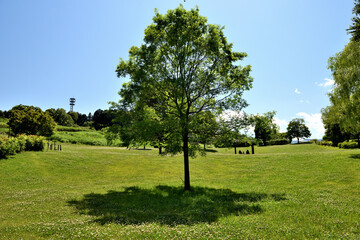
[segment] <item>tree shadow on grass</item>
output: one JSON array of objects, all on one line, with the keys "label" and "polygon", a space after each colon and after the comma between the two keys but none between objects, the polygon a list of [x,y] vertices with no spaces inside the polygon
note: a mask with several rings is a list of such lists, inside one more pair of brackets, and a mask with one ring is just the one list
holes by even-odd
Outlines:
[{"label": "tree shadow on grass", "polygon": [[213,149],[205,149],[205,152],[219,152],[217,150]]},{"label": "tree shadow on grass", "polygon": [[350,158],[356,159],[360,159],[360,154],[352,154],[351,153]]},{"label": "tree shadow on grass", "polygon": [[69,205],[75,207],[79,213],[95,216],[95,222],[102,224],[110,223],[129,224],[156,223],[172,226],[182,224],[191,225],[197,223],[205,222],[210,223],[216,221],[220,216],[258,214],[264,211],[259,202],[265,200],[277,201],[286,200],[285,195],[281,194],[247,193],[237,193],[227,189],[218,189],[198,187],[193,187],[191,191],[184,191],[182,187],[178,187],[164,186],[160,185],[152,189],[143,189],[136,187],[129,187],[122,191],[110,191],[105,194],[86,194],[82,200],[74,200],[68,201]]}]

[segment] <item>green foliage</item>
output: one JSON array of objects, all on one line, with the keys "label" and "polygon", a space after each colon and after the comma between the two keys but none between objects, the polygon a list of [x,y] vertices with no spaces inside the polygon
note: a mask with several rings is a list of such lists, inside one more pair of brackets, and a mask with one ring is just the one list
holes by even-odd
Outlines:
[{"label": "green foliage", "polygon": [[341,131],[344,133],[359,134],[360,130],[360,83],[359,79],[360,71],[360,42],[356,41],[350,41],[341,52],[337,53],[334,57],[329,58],[329,64],[328,68],[331,70],[335,84],[332,92],[329,93],[330,100],[331,104],[329,108],[323,110],[323,114],[327,114],[326,118],[335,119],[331,122],[340,124]]},{"label": "green foliage", "polygon": [[37,107],[21,105],[17,105],[10,110],[10,116],[8,124],[14,134],[40,135],[45,136],[50,136],[53,132],[56,126],[56,124],[50,115],[46,112],[44,113],[41,109]]},{"label": "green foliage", "polygon": [[238,62],[246,57],[246,53],[232,51],[233,44],[229,43],[224,35],[223,28],[218,25],[208,24],[206,18],[199,15],[199,9],[186,10],[182,5],[174,10],[170,10],[164,15],[156,12],[152,24],[145,29],[144,43],[139,47],[133,46],[129,51],[129,61],[121,59],[116,70],[118,77],[130,77],[131,81],[124,84],[120,92],[123,110],[130,110],[147,107],[152,108],[161,122],[166,122],[178,128],[168,128],[166,140],[166,149],[168,153],[174,154],[184,152],[185,176],[184,182],[186,190],[190,188],[188,162],[189,154],[196,156],[192,152],[198,148],[190,138],[196,133],[195,123],[199,120],[197,116],[206,111],[214,112],[220,112],[226,109],[240,110],[248,104],[242,99],[242,93],[252,87],[252,79],[250,75],[251,66],[241,67]]},{"label": "green foliage", "polygon": [[71,127],[58,125],[56,129],[56,131],[60,131],[73,132],[86,131],[90,131],[90,128],[88,127],[72,126]]},{"label": "green foliage", "polygon": [[338,146],[339,148],[348,149],[353,149],[358,148],[358,143],[354,141],[344,141],[346,142],[339,143]]},{"label": "green foliage", "polygon": [[306,138],[311,136],[311,134],[308,128],[305,124],[305,123],[304,119],[296,118],[289,122],[287,129],[288,137],[289,135],[291,139],[293,138],[297,138],[299,144],[299,138]]},{"label": "green foliage", "polygon": [[111,110],[103,110],[99,109],[95,111],[93,116],[92,119],[93,123],[93,127],[97,130],[101,130],[103,128],[108,127],[112,125],[112,121],[115,117],[115,111]]},{"label": "green foliage", "polygon": [[275,111],[271,111],[273,112],[268,112],[262,115],[259,114],[257,115],[252,116],[251,121],[252,123],[255,127],[254,131],[255,133],[255,138],[261,140],[265,144],[263,145],[267,145],[267,142],[278,132],[278,128],[279,128],[274,122],[274,117],[276,113]]},{"label": "green foliage", "polygon": [[268,145],[283,145],[288,144],[290,143],[288,139],[272,139],[268,141]]},{"label": "green foliage", "polygon": [[69,114],[73,120],[74,123],[78,123],[77,122],[79,118],[79,114],[76,112],[68,112],[68,116]]},{"label": "green foliage", "polygon": [[50,137],[48,137],[49,140],[53,140],[65,143],[82,144],[91,145],[106,146],[107,144],[106,138],[104,137],[103,133],[96,131],[87,131],[89,132],[84,131],[68,132],[62,131],[60,132],[56,132]]},{"label": "green foliage", "polygon": [[323,140],[321,141],[317,141],[316,144],[323,146],[334,146],[334,143],[331,141],[327,140]]},{"label": "green foliage", "polygon": [[74,125],[74,121],[72,117],[67,113],[65,109],[61,108],[56,109],[56,110],[52,108],[51,109],[47,109],[46,112],[54,119],[57,124],[64,126],[72,126]]},{"label": "green foliage", "polygon": [[348,33],[352,35],[352,36],[351,40],[355,41],[359,41],[360,39],[360,4],[360,0],[354,0],[354,3],[355,5],[352,12],[356,15],[351,19],[352,21],[352,25],[347,29]]},{"label": "green foliage", "polygon": [[1,137],[0,140],[0,159],[23,151],[42,151],[44,148],[44,142],[45,138],[40,136],[33,136],[21,135],[17,137]]}]

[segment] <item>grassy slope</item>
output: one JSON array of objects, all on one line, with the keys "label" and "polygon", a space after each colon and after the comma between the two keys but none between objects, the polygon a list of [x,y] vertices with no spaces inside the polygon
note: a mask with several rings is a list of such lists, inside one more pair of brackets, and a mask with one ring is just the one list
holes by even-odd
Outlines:
[{"label": "grassy slope", "polygon": [[220,149],[215,153],[209,152],[205,158],[199,157],[190,161],[191,183],[196,187],[192,193],[182,193],[183,164],[181,156],[157,156],[157,150],[127,150],[118,148],[77,145],[65,145],[63,152],[25,152],[0,161],[0,239],[39,238],[67,239],[72,238],[86,239],[127,238],[187,238],[198,239],[221,238],[225,239],[254,238],[279,239],[323,238],[335,238],[358,239],[360,235],[360,150],[346,150],[322,147],[310,144],[256,148],[256,155],[234,155],[232,150]]}]

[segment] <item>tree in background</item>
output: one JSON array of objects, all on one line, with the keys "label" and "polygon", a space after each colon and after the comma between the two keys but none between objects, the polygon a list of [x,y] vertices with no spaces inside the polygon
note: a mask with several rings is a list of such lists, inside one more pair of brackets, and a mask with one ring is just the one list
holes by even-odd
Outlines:
[{"label": "tree in background", "polygon": [[291,139],[296,138],[297,138],[298,142],[299,144],[300,142],[300,138],[306,138],[311,136],[310,130],[308,128],[305,124],[305,123],[304,119],[299,118],[295,118],[289,122],[287,129],[288,134]]},{"label": "tree in background", "polygon": [[195,138],[198,142],[203,144],[203,150],[206,150],[206,144],[210,144],[214,139],[219,128],[219,125],[214,114],[209,111],[204,111],[203,113],[198,115],[194,120],[194,140]]},{"label": "tree in background", "polygon": [[66,114],[70,115],[73,120],[74,123],[77,123],[79,116],[80,115],[76,112],[69,112]]},{"label": "tree in background", "polygon": [[72,126],[74,125],[74,121],[71,116],[67,113],[65,109],[61,108],[56,109],[56,110],[53,108],[49,109],[47,109],[46,112],[49,113],[50,117],[51,115],[52,117],[58,125],[67,126]]},{"label": "tree in background", "polygon": [[360,16],[359,18],[360,12],[360,0],[355,0],[354,3],[355,5],[352,12],[356,15],[351,19],[352,21],[352,25],[347,29],[348,33],[352,35],[352,36],[351,40],[355,41],[359,41],[360,39]]},{"label": "tree in background", "polygon": [[350,139],[351,135],[350,133],[345,131],[345,130],[346,129],[341,127],[341,123],[343,119],[345,116],[339,108],[333,105],[331,105],[321,110],[322,114],[322,120],[324,124],[325,131],[325,135],[323,138],[324,140],[328,140],[332,141],[333,145],[333,146],[337,146],[339,142],[340,143],[346,140]]},{"label": "tree in background", "polygon": [[184,152],[184,180],[185,190],[190,190],[189,157],[191,146],[189,139],[193,133],[196,116],[205,111],[220,112],[224,109],[241,109],[247,104],[241,98],[243,91],[250,89],[252,80],[249,75],[251,66],[242,67],[238,65],[238,61],[244,58],[247,54],[232,51],[232,44],[228,43],[222,28],[218,25],[208,24],[206,18],[199,15],[199,9],[186,10],[181,6],[173,10],[169,10],[164,16],[156,12],[152,24],[145,29],[144,43],[139,47],[132,47],[129,51],[129,61],[121,60],[116,70],[118,77],[130,76],[131,81],[123,85],[120,94],[124,103],[133,108],[137,105],[151,107],[162,120],[175,126],[166,141],[167,152],[172,153]]},{"label": "tree in background", "polygon": [[40,108],[31,106],[18,105],[13,107],[10,111],[10,116],[8,124],[10,126],[11,130],[14,134],[40,135],[45,136],[51,136],[56,126],[56,124],[52,117],[46,112],[43,112]]},{"label": "tree in background", "polygon": [[80,126],[84,126],[84,125],[88,120],[88,118],[86,114],[84,114],[78,113],[78,118],[76,122],[76,124]]},{"label": "tree in background", "polygon": [[276,113],[275,111],[271,111],[273,112],[268,112],[262,115],[259,114],[257,115],[252,116],[251,121],[252,119],[252,123],[255,127],[254,131],[255,135],[255,138],[263,141],[264,145],[267,145],[267,143],[278,131],[278,127],[274,122],[274,117]]},{"label": "tree in background", "polygon": [[111,110],[103,110],[99,109],[95,111],[93,117],[92,115],[93,126],[96,130],[100,130],[103,128],[108,127],[112,125],[112,121],[115,117],[115,111]]}]

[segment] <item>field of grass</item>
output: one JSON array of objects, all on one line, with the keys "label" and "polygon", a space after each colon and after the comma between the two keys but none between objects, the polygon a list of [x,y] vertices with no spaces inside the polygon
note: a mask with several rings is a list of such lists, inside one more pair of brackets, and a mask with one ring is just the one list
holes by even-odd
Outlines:
[{"label": "field of grass", "polygon": [[183,167],[182,156],[157,156],[157,150],[128,150],[120,148],[78,145],[63,145],[63,151],[25,152],[0,161],[0,239],[263,239],[360,239],[360,150],[346,150],[309,144],[275,146],[255,148],[256,155],[233,155],[233,149],[214,149],[205,156],[190,160],[190,174],[193,191],[187,192],[182,191]]},{"label": "field of grass", "polygon": [[[97,131],[88,127],[81,127],[77,126],[71,127],[61,126],[57,126],[56,130],[52,136],[47,139],[64,143],[82,144],[100,146],[104,146],[108,145],[107,141],[105,137],[104,132],[100,131]],[[119,140],[115,140],[111,145],[115,146],[119,146],[121,145],[121,141]]]}]

